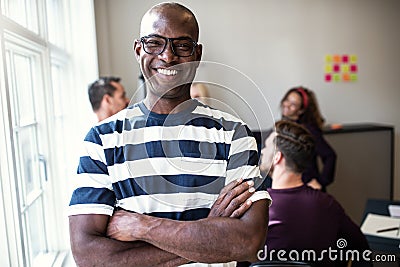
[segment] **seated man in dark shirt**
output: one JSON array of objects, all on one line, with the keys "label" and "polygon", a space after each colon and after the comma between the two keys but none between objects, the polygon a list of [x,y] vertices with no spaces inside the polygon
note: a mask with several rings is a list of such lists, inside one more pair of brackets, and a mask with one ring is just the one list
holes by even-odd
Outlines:
[{"label": "seated man in dark shirt", "polygon": [[311,188],[304,184],[302,180],[302,173],[306,168],[313,154],[314,146],[314,139],[307,129],[293,122],[287,121],[280,121],[275,124],[276,131],[271,133],[265,142],[265,146],[262,150],[260,169],[272,176],[272,187],[269,192],[273,200],[269,213],[270,218],[264,256],[267,260],[291,260],[310,261],[322,266],[336,266],[352,260],[353,266],[357,264],[369,265],[365,258],[371,257],[367,241],[357,225],[346,215],[344,210],[341,206],[331,195]]}]

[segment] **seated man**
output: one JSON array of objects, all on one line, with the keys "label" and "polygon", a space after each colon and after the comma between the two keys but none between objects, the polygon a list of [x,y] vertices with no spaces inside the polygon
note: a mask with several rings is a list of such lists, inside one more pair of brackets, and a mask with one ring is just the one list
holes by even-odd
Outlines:
[{"label": "seated man", "polygon": [[[290,260],[289,253],[294,257],[297,250],[299,257],[294,260],[318,262],[323,266],[336,265],[338,260],[345,264],[351,258],[351,254],[346,258],[346,251],[355,250],[359,253],[359,260],[353,258],[353,267],[355,263],[368,264],[363,259],[362,253],[368,249],[368,243],[359,228],[345,213],[342,207],[331,195],[311,188],[304,184],[302,180],[302,173],[307,166],[312,156],[314,148],[314,140],[308,130],[296,123],[289,121],[280,121],[275,124],[276,131],[271,133],[265,142],[265,146],[262,150],[260,169],[268,173],[272,178],[272,188],[268,190],[273,200],[269,213],[270,218],[264,256],[269,260]],[[302,259],[302,251],[316,251],[315,256],[306,254]],[[278,259],[278,250],[283,250],[280,255]],[[329,254],[329,249],[337,251]],[[344,253],[340,259],[340,249]],[[275,253],[271,255],[273,249]]]},{"label": "seated man", "polygon": [[88,90],[89,99],[92,107],[93,112],[96,114],[98,121],[101,121],[109,117],[126,108],[129,104],[129,100],[126,96],[125,90],[123,86],[120,82],[120,78],[114,77],[102,77],[89,85]]}]

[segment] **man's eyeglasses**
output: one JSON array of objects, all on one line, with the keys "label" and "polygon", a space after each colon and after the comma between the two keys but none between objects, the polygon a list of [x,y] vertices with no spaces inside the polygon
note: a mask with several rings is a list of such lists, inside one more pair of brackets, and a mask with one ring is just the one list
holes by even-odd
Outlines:
[{"label": "man's eyeglasses", "polygon": [[169,40],[173,54],[180,57],[188,57],[193,55],[196,46],[198,45],[197,42],[187,37],[169,38],[157,35],[149,35],[140,38],[140,41],[144,50],[148,54],[155,55],[159,55],[164,52],[167,46]]}]

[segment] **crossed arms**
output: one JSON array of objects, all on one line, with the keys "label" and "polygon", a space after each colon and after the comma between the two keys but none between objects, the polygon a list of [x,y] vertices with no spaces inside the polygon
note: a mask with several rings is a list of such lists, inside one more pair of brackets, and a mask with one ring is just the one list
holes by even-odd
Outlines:
[{"label": "crossed arms", "polygon": [[111,218],[106,215],[75,215],[69,217],[70,225],[70,234],[72,250],[76,263],[80,266],[175,266],[187,263],[191,261],[200,262],[227,262],[235,260],[240,261],[256,261],[257,252],[264,244],[267,232],[268,218],[268,200],[264,199],[252,203],[246,200],[253,194],[252,185],[241,180],[232,182],[222,189],[218,198],[212,207],[208,217],[197,221],[178,221],[122,211],[116,212]]}]

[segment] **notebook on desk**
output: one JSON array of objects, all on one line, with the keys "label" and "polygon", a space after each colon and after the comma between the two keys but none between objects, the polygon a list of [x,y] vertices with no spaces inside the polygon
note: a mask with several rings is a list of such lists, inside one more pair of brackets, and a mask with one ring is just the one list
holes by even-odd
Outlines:
[{"label": "notebook on desk", "polygon": [[369,213],[363,223],[361,227],[361,231],[366,235],[370,235],[389,238],[400,239],[400,218],[393,217]]},{"label": "notebook on desk", "polygon": [[388,205],[388,207],[389,213],[391,217],[399,217],[400,219],[400,205]]}]

